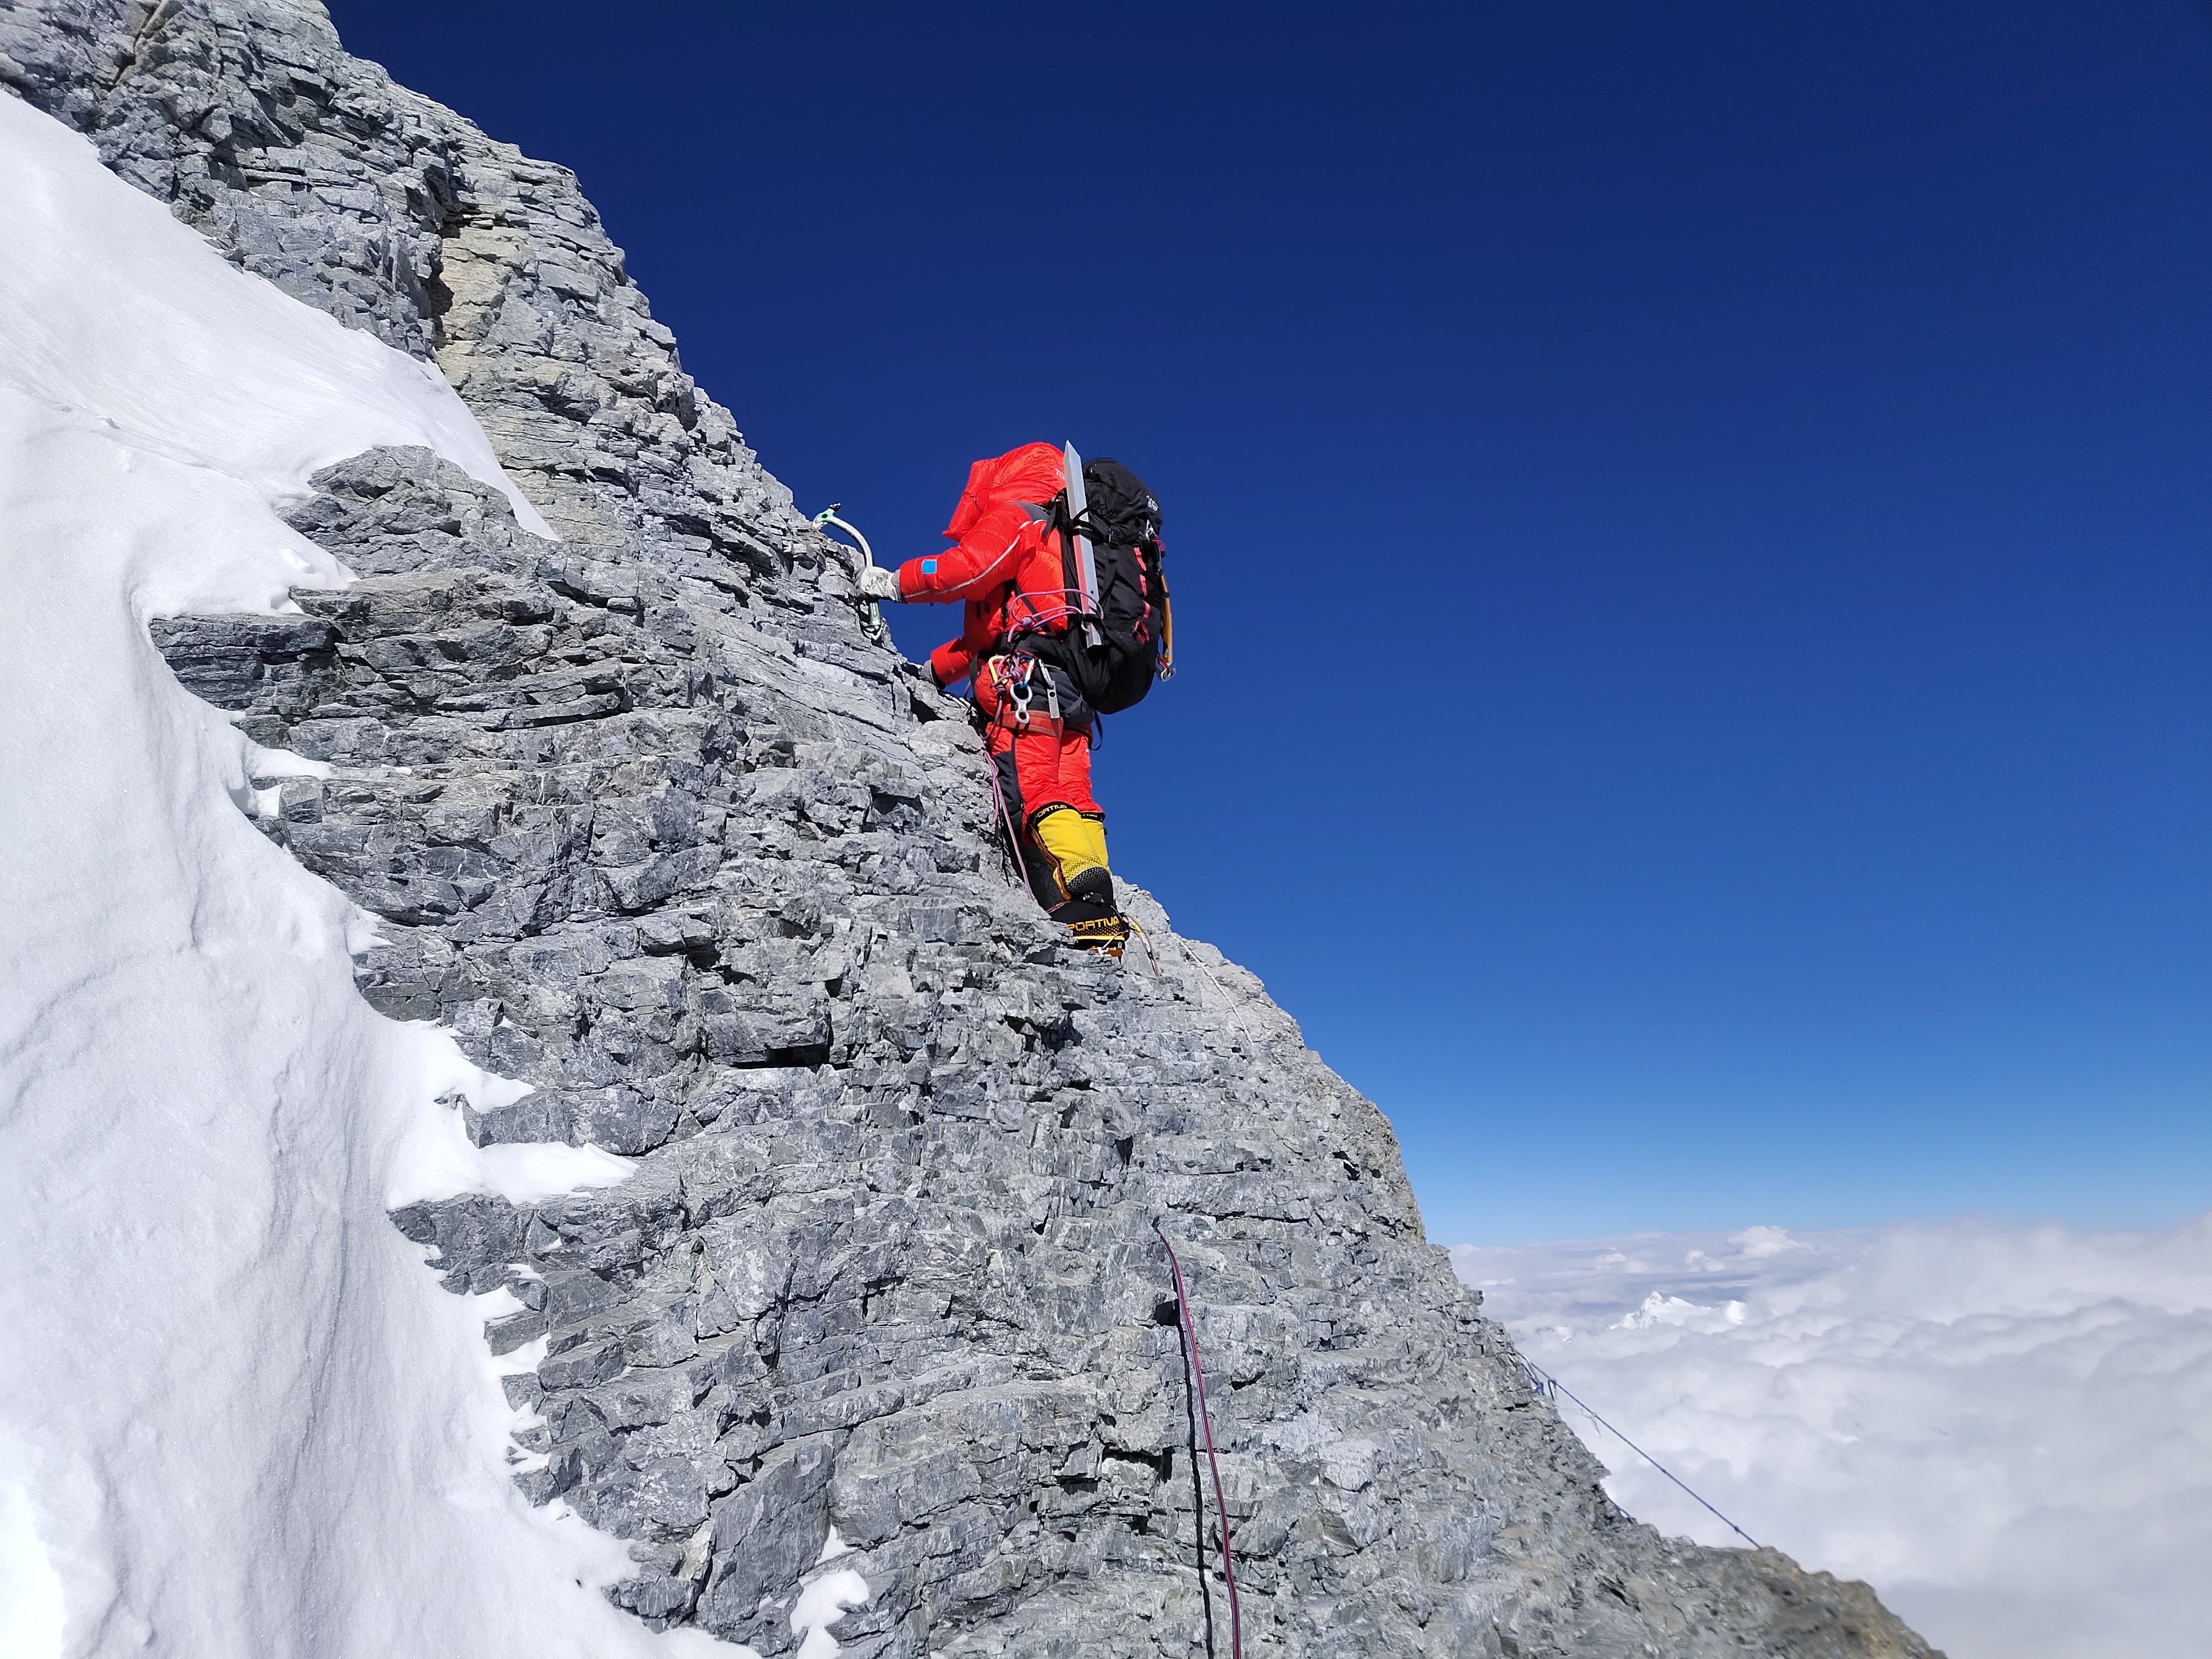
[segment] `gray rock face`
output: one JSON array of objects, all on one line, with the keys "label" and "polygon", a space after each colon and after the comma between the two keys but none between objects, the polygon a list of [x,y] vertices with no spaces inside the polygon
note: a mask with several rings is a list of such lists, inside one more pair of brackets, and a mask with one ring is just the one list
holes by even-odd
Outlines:
[{"label": "gray rock face", "polygon": [[1151,942],[1118,964],[1078,951],[1038,914],[998,851],[978,743],[957,707],[861,625],[842,566],[685,376],[566,173],[523,158],[343,53],[319,8],[284,0],[136,7],[107,0],[46,0],[0,13],[0,76],[96,138],[112,165],[290,293],[443,365],[562,541],[521,531],[502,498],[424,451],[374,451],[322,472],[291,521],[362,576],[343,592],[300,592],[300,617],[179,618],[155,629],[174,671],[264,744],[330,762],[329,779],[270,781],[263,829],[380,921],[361,988],[393,1017],[440,1020],[483,1066],[535,1086],[513,1106],[451,1099],[477,1141],[588,1140],[640,1160],[623,1186],[527,1206],[481,1196],[410,1207],[395,1218],[457,1291],[512,1287],[526,1309],[486,1332],[495,1351],[544,1346],[511,1393],[535,1414],[523,1485],[628,1540],[639,1572],[613,1594],[640,1617],[790,1653],[789,1608],[834,1526],[876,1596],[837,1626],[854,1656],[1146,1656],[1206,1651],[1182,1358],[1157,1218],[1182,1250],[1211,1378],[1250,1653],[1286,1656],[1928,1656],[1870,1594],[1786,1560],[1664,1540],[1608,1504],[1595,1466],[1424,1237],[1395,1141],[1379,1113],[1327,1069],[1253,979],[1127,892]]}]

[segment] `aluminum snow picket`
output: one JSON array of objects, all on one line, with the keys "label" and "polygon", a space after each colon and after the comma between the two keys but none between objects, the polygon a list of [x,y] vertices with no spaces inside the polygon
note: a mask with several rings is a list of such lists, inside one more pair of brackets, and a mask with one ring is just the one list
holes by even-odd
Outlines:
[{"label": "aluminum snow picket", "polygon": [[1095,619],[1098,612],[1098,586],[1093,550],[1088,538],[1078,528],[1088,509],[1081,459],[1071,442],[1064,446],[1065,470],[1069,520],[1074,544],[1086,643],[1093,647],[1103,644],[1103,638]]}]

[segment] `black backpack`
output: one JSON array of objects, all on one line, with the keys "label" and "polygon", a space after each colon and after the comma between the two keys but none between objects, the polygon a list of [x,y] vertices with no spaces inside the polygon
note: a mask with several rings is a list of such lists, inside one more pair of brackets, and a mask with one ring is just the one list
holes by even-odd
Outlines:
[{"label": "black backpack", "polygon": [[[1115,714],[1143,700],[1156,679],[1173,677],[1171,613],[1164,574],[1160,505],[1139,476],[1117,460],[1103,458],[1085,462],[1083,470],[1086,507],[1080,522],[1071,527],[1064,490],[1046,508],[1049,526],[1061,532],[1066,589],[1078,591],[1072,528],[1091,539],[1098,588],[1098,612],[1094,617],[1069,617],[1067,633],[1024,641],[1031,653],[1065,670],[1091,708],[1100,714]],[[1096,623],[1101,638],[1096,647],[1087,642],[1086,620]]]}]

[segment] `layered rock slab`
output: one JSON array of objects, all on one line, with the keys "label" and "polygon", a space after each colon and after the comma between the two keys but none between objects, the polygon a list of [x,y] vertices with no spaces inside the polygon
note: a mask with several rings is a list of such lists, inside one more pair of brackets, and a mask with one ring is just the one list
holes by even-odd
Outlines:
[{"label": "layered rock slab", "polygon": [[519,1103],[448,1102],[477,1140],[586,1139],[639,1160],[624,1186],[526,1207],[482,1196],[413,1207],[396,1218],[457,1290],[512,1289],[525,1307],[487,1334],[495,1350],[536,1358],[511,1390],[536,1415],[521,1481],[629,1540],[641,1571],[615,1595],[641,1617],[789,1652],[792,1603],[834,1528],[876,1595],[837,1626],[848,1651],[866,1655],[1190,1653],[1203,1639],[1181,1355],[1155,1220],[1183,1249],[1215,1395],[1252,1653],[1924,1655],[1869,1594],[1785,1560],[1668,1542],[1612,1508],[1594,1464],[1422,1235],[1395,1142],[1378,1113],[1324,1067],[1253,980],[1132,896],[1152,943],[1118,964],[1073,951],[1005,869],[975,738],[953,706],[862,625],[838,563],[688,377],[574,185],[343,54],[319,9],[279,0],[146,7],[64,0],[0,12],[0,78],[91,133],[112,166],[289,293],[445,367],[562,542],[521,531],[501,498],[423,452],[374,452],[321,474],[291,519],[362,578],[344,591],[298,593],[299,617],[174,619],[156,635],[179,676],[265,744],[328,762],[328,778],[266,780],[253,799],[264,829],[380,922],[359,971],[364,995],[397,1018],[438,1019],[485,1066],[533,1085]]}]

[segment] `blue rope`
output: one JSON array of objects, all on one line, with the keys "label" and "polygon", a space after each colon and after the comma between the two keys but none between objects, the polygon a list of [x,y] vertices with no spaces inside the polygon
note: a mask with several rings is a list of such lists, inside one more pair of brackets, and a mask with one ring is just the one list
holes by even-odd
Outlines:
[{"label": "blue rope", "polygon": [[1595,1422],[1613,1434],[1655,1469],[1718,1519],[1753,1548],[1762,1547],[1748,1534],[1601,1416],[1555,1378],[1523,1356],[1518,1356],[1534,1392],[1540,1395],[1563,1395]]}]

